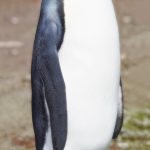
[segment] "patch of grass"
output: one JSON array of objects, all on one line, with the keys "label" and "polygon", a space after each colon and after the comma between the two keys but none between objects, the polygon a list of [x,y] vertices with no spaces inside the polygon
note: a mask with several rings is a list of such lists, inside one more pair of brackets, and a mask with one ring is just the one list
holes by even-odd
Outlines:
[{"label": "patch of grass", "polygon": [[150,148],[150,103],[147,107],[142,110],[137,111],[133,112],[126,112],[125,115],[126,117],[124,123],[123,129],[119,139],[118,144],[121,149],[134,150],[149,150]]}]

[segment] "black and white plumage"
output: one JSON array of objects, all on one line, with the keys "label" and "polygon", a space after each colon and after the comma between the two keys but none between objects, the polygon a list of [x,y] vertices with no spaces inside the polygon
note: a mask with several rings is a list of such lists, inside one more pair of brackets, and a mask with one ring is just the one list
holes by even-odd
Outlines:
[{"label": "black and white plumage", "polygon": [[35,38],[32,61],[32,114],[36,145],[36,150],[95,150],[99,149],[102,150],[107,148],[112,138],[116,138],[120,131],[122,124],[123,117],[122,110],[122,95],[120,83],[120,60],[119,43],[118,30],[112,3],[111,0],[57,0],[42,0],[40,17]]}]

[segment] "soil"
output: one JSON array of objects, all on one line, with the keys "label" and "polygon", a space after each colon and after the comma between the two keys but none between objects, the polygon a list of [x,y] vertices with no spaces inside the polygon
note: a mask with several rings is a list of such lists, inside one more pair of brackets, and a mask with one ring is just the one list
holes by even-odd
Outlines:
[{"label": "soil", "polygon": [[[32,49],[39,12],[40,2],[37,0],[1,0],[0,3],[0,115],[0,150],[34,150],[34,140],[31,116],[31,102],[30,79],[30,70]],[[122,66],[122,76],[124,91],[126,116],[125,119],[127,120],[128,116],[132,116],[132,113],[143,110],[150,106],[150,95],[149,91],[150,87],[150,68],[149,70],[150,62],[150,51],[149,53],[150,45],[150,21],[149,17],[150,11],[149,7],[150,5],[150,0],[114,0],[118,22],[120,29],[121,52]],[[125,146],[125,145],[118,147],[117,143],[112,145],[112,150],[122,150]],[[139,150],[132,145],[132,150]],[[127,129],[124,125],[123,131]],[[147,140],[150,144],[150,139]],[[138,140],[139,144],[142,141]]]}]

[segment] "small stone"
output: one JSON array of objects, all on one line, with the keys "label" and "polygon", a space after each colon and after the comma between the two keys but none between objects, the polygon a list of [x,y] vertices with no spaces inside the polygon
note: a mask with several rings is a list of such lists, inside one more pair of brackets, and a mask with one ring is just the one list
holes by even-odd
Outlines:
[{"label": "small stone", "polygon": [[10,19],[11,23],[15,25],[19,23],[19,18],[15,16]]},{"label": "small stone", "polygon": [[18,49],[13,49],[12,48],[11,53],[13,56],[17,56],[19,53]]},{"label": "small stone", "polygon": [[30,74],[25,75],[22,79],[22,82],[25,83],[30,82],[31,81],[31,77]]},{"label": "small stone", "polygon": [[124,53],[122,53],[121,56],[121,60],[126,60],[127,59],[127,55]]},{"label": "small stone", "polygon": [[132,21],[132,17],[130,16],[124,16],[123,19],[123,23],[127,24],[131,24]]},{"label": "small stone", "polygon": [[121,148],[126,149],[130,146],[129,145],[128,143],[119,142],[117,145]]},{"label": "small stone", "polygon": [[0,41],[0,48],[19,48],[23,46],[23,43],[20,41]]},{"label": "small stone", "polygon": [[150,141],[149,141],[145,144],[150,145]]}]

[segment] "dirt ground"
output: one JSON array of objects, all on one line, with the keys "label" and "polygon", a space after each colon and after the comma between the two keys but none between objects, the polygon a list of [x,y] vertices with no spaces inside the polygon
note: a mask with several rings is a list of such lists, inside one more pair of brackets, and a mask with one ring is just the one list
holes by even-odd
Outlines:
[{"label": "dirt ground", "polygon": [[[34,150],[34,140],[31,117],[31,111],[30,72],[31,56],[34,37],[39,11],[39,5],[38,0],[1,0],[0,3],[0,150]],[[149,70],[150,62],[150,21],[149,17],[150,11],[149,7],[150,5],[150,0],[114,0],[120,31],[121,49],[122,69],[122,73],[125,101],[125,119],[126,119],[123,131],[127,133],[129,117],[135,113],[150,108],[150,68]],[[121,142],[126,138],[122,134],[122,139],[120,138],[118,142],[112,145],[112,150],[120,150],[125,149],[129,150],[129,143]],[[130,149],[135,150],[148,150],[148,146],[150,149],[150,139],[148,136],[147,140],[147,144],[144,148],[131,145]],[[146,133],[150,128],[150,122],[149,121],[147,127]],[[138,144],[142,144],[142,140],[138,140]]]}]

